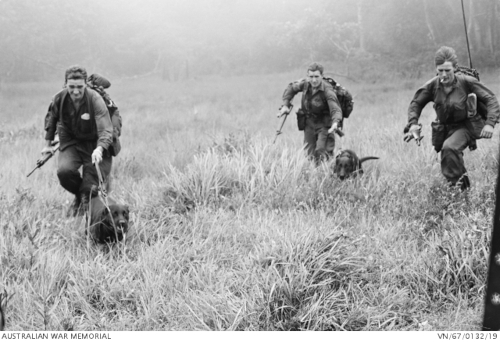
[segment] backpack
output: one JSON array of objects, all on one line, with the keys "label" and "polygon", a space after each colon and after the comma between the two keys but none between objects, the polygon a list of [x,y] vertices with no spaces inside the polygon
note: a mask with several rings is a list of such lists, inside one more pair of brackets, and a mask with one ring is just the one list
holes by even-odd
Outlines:
[{"label": "backpack", "polygon": [[112,118],[118,108],[107,93],[106,93],[105,89],[108,89],[112,84],[104,77],[98,74],[93,74],[88,77],[87,81],[87,85],[92,89],[100,94],[108,108],[109,113],[111,118]]},{"label": "backpack", "polygon": [[476,69],[471,68],[464,66],[457,65],[457,71],[456,69],[455,73],[459,73],[476,78],[479,82],[480,81],[479,74]]},{"label": "backpack", "polygon": [[343,118],[348,118],[351,113],[353,109],[353,98],[350,92],[333,79],[334,78],[324,76],[323,79],[324,80],[331,84],[336,94],[340,104],[343,116]]},{"label": "backpack", "polygon": [[118,110],[118,108],[110,96],[106,93],[105,89],[108,89],[111,85],[110,81],[103,76],[95,73],[91,75],[87,78],[87,85],[92,89],[98,93],[103,99],[108,109],[113,126],[113,141],[110,147],[110,151],[112,156],[116,156],[120,152],[121,148],[121,144],[118,138],[121,136],[122,124],[122,119]]}]

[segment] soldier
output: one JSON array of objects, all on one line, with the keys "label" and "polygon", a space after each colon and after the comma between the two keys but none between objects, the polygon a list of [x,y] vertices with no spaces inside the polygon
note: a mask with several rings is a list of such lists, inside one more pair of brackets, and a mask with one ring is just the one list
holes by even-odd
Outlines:
[{"label": "soldier", "polygon": [[[417,124],[422,110],[428,102],[433,102],[437,117],[436,121],[432,123],[432,142],[437,152],[441,152],[441,167],[442,173],[450,184],[464,190],[470,187],[470,182],[464,165],[463,154],[464,149],[469,146],[472,151],[476,148],[476,139],[484,138],[488,139],[492,137],[494,126],[500,117],[500,109],[498,101],[492,91],[475,78],[461,73],[456,73],[458,66],[457,56],[454,49],[444,46],[436,51],[435,60],[437,75],[418,89],[408,109],[408,123],[405,129],[405,141],[410,141],[414,136],[417,140],[420,135],[421,125]],[[477,112],[482,105],[485,112],[484,118]]]},{"label": "soldier", "polygon": [[[54,96],[46,122],[46,146],[41,150],[42,155],[53,152],[51,145],[57,129],[60,142],[57,173],[60,183],[66,190],[75,195],[71,213],[75,215],[82,214],[88,206],[89,198],[97,195],[98,175],[97,177],[96,165],[100,168],[103,178],[107,179],[111,169],[112,161],[111,154],[108,150],[112,142],[113,132],[113,126],[105,102],[99,94],[86,86],[87,74],[84,68],[77,66],[73,66],[65,71],[65,81],[66,87]],[[82,166],[82,176],[79,170]]]},{"label": "soldier", "polygon": [[304,131],[304,139],[305,149],[309,157],[313,157],[318,162],[333,155],[335,143],[334,131],[339,128],[343,116],[341,108],[335,92],[331,84],[323,80],[323,66],[317,63],[312,63],[307,70],[307,77],[298,81],[289,84],[283,95],[283,104],[277,117],[288,114],[291,101],[298,92],[302,92],[301,108],[297,113],[297,117],[299,129]]}]

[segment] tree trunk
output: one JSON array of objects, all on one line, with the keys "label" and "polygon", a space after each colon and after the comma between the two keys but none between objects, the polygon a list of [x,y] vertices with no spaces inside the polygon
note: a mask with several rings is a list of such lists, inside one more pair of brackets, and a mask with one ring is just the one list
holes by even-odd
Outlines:
[{"label": "tree trunk", "polygon": [[468,35],[470,35],[472,30],[473,16],[474,12],[473,1],[471,0],[469,0],[469,15],[467,23],[467,31]]},{"label": "tree trunk", "polygon": [[472,37],[469,36],[470,44],[472,49],[479,51],[484,47],[484,41],[483,37],[481,33],[481,28],[479,24],[480,21],[477,16],[476,10],[475,1],[469,0],[469,21],[468,25],[470,34],[472,32]]},{"label": "tree trunk", "polygon": [[365,52],[366,51],[365,46],[365,32],[363,22],[363,16],[362,11],[363,13],[363,7],[364,0],[358,0],[357,5],[357,17],[359,33],[359,48],[361,52]]},{"label": "tree trunk", "polygon": [[425,19],[427,27],[429,31],[429,36],[432,42],[436,45],[436,40],[434,30],[431,21],[429,13],[427,0],[422,0],[423,4],[424,11],[425,15]]},{"label": "tree trunk", "polygon": [[497,1],[495,0],[490,0],[488,6],[488,14],[489,12],[488,19],[488,24],[489,22],[488,28],[487,28],[489,32],[488,43],[489,50],[492,55],[495,53],[495,46],[498,39],[497,36],[497,29],[498,27],[496,18],[497,6]]},{"label": "tree trunk", "polygon": [[166,59],[164,55],[162,57],[162,80],[170,82],[171,81],[170,76],[170,74],[168,68],[167,57]]}]

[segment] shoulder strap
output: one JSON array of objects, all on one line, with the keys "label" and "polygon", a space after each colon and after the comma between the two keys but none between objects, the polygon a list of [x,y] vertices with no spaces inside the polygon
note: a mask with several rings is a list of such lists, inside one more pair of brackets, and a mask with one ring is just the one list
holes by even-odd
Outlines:
[{"label": "shoulder strap", "polygon": [[97,91],[96,93],[94,90],[87,88],[85,88],[85,94],[84,94],[87,105],[87,107],[92,118],[96,117],[95,116],[93,104],[92,97],[97,95]]},{"label": "shoulder strap", "polygon": [[461,84],[465,84],[465,88],[468,94],[472,93],[472,89],[470,84],[466,78],[463,74],[456,74],[455,77],[457,77],[458,82],[461,82]]},{"label": "shoulder strap", "polygon": [[54,96],[54,98],[53,102],[56,107],[59,111],[59,121],[62,122],[62,118],[63,106],[66,96],[68,93],[67,89],[65,88],[64,88]]}]

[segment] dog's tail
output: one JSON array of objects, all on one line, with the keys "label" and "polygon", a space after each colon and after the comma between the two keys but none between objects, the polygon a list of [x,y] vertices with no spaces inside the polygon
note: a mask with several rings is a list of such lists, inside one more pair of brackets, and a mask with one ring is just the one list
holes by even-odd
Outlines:
[{"label": "dog's tail", "polygon": [[359,160],[360,164],[364,162],[365,161],[373,159],[379,159],[379,157],[371,156],[367,156],[369,157],[364,157]]}]

